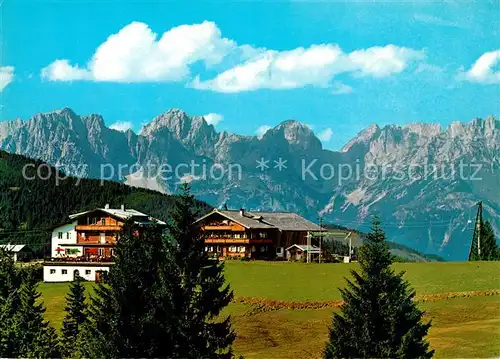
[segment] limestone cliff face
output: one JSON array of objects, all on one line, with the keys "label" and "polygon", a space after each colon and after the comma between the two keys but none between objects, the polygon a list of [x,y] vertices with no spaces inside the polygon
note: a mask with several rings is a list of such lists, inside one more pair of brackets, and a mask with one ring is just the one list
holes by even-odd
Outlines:
[{"label": "limestone cliff face", "polygon": [[[175,191],[181,177],[190,177],[197,196],[215,206],[227,203],[229,207],[268,210],[296,211],[315,221],[321,213],[326,220],[351,227],[366,228],[375,213],[383,219],[389,238],[428,253],[435,253],[449,259],[462,259],[466,257],[472,230],[469,220],[474,219],[476,201],[483,200],[486,213],[500,234],[500,122],[492,118],[474,120],[468,123],[456,122],[444,129],[438,124],[419,123],[402,126],[370,126],[346,144],[340,152],[324,150],[320,141],[309,128],[297,121],[284,121],[261,137],[239,135],[225,132],[219,133],[201,117],[190,116],[181,110],[173,109],[156,117],[137,135],[131,131],[121,132],[107,128],[102,117],[98,115],[80,116],[67,109],[36,115],[25,121],[17,120],[0,123],[0,149],[43,160],[62,169],[69,174],[88,177],[100,177],[104,165],[122,166],[122,171],[114,173],[114,179],[167,192]],[[215,178],[198,167],[194,174],[183,165],[193,162],[208,168],[217,163],[226,171],[221,178]],[[167,164],[172,168],[171,178],[158,177],[158,167]],[[266,160],[268,168],[256,168],[257,161]],[[281,169],[276,165],[279,158],[285,164]],[[228,169],[230,165],[238,165],[230,175]],[[342,172],[348,168],[353,172],[350,176]],[[333,176],[329,169],[337,170]]]}]

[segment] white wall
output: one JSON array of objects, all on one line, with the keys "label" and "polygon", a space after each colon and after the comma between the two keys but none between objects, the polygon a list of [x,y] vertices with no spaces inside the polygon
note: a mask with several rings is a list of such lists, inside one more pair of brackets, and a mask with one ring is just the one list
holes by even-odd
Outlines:
[{"label": "white wall", "polygon": [[[109,266],[89,266],[74,264],[69,264],[67,265],[44,265],[43,270],[43,276],[44,282],[68,282],[73,281],[74,277],[74,271],[78,269],[80,277],[81,277],[88,281],[95,281],[95,275],[96,271],[109,271]],[[66,270],[68,272],[66,274],[62,274],[62,270]],[[55,273],[51,274],[51,270],[55,270]],[[89,275],[86,271],[90,271]]]},{"label": "white wall", "polygon": [[[61,244],[77,244],[77,234],[76,230],[77,220],[72,223],[63,225],[63,226],[54,229],[52,234],[51,243],[51,257],[58,257],[62,255],[60,253],[59,256],[56,250]],[[83,247],[77,246],[73,247],[64,246],[63,249],[75,248],[80,250],[80,253],[71,255],[69,256],[75,257],[83,255]],[[62,240],[58,236],[59,232],[63,233],[62,234]],[[69,233],[69,239],[67,239],[67,233]]]}]

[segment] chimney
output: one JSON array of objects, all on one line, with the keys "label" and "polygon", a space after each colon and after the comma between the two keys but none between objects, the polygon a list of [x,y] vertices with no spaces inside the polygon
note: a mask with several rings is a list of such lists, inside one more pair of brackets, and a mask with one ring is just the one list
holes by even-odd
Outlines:
[{"label": "chimney", "polygon": [[105,206],[105,209],[109,209],[110,207],[109,203],[108,205],[107,203]]},{"label": "chimney", "polygon": [[242,208],[240,210],[240,216],[243,216],[241,217],[245,216],[245,210],[246,209]]},{"label": "chimney", "polygon": [[125,211],[125,206],[123,203],[121,206],[121,210],[124,211]]}]

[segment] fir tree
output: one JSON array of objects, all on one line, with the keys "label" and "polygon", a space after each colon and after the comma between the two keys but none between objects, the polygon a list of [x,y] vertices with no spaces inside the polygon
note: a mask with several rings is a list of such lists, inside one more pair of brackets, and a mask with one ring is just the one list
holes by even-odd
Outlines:
[{"label": "fir tree", "polygon": [[32,270],[16,268],[15,264],[11,256],[7,253],[0,251],[0,357],[54,358],[59,356],[58,338],[54,331],[43,318],[44,310],[43,305],[38,302],[39,294],[36,290],[36,282]]},{"label": "fir tree", "polygon": [[66,298],[66,315],[63,320],[61,344],[62,344],[62,352],[65,357],[72,357],[76,348],[76,341],[86,319],[86,314],[87,306],[85,302],[86,299],[85,294],[85,288],[82,283],[83,279],[78,275],[70,285],[70,291]]},{"label": "fir tree", "polygon": [[489,221],[484,222],[481,216],[479,219],[479,230],[474,231],[474,233],[471,248],[471,252],[469,258],[470,261],[486,261],[497,260],[500,258],[498,256],[499,252],[498,247],[493,229]]},{"label": "fir tree", "polygon": [[352,271],[354,280],[347,280],[347,289],[340,289],[344,302],[340,314],[334,313],[330,333],[330,339],[324,351],[324,358],[431,358],[434,353],[425,339],[431,324],[422,322],[423,313],[416,305],[413,300],[415,293],[403,278],[404,273],[395,273],[391,268],[393,260],[385,240],[385,235],[380,226],[380,222],[376,218],[373,223],[372,231],[359,251],[360,272]]},{"label": "fir tree", "polygon": [[498,247],[496,241],[495,234],[489,220],[484,223],[481,239],[481,259],[487,261],[498,260]]},{"label": "fir tree", "polygon": [[103,282],[98,285],[95,290],[96,294],[90,297],[88,312],[88,319],[84,324],[79,340],[77,355],[88,358],[154,357],[172,357],[175,348],[172,331],[175,315],[171,309],[171,292],[172,272],[169,267],[171,262],[165,249],[164,239],[159,228],[141,228],[127,223],[124,227],[116,248],[115,263]]},{"label": "fir tree", "polygon": [[198,214],[194,198],[190,193],[190,187],[186,182],[182,188],[181,194],[177,199],[172,214],[172,218],[168,227],[171,250],[174,254],[177,274],[180,281],[180,287],[173,292],[176,313],[180,319],[180,325],[181,341],[185,344],[178,347],[179,351],[175,353],[175,357],[190,358],[227,358],[232,357],[232,344],[235,338],[229,316],[221,321],[217,319],[221,312],[232,300],[233,294],[229,286],[225,283],[223,262],[210,259],[205,251],[205,243],[198,226],[194,225]]}]

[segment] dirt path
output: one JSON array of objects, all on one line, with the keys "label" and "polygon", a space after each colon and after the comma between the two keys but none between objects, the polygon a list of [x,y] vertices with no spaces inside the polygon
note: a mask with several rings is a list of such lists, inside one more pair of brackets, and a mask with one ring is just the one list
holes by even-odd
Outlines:
[{"label": "dirt path", "polygon": [[[295,310],[306,309],[338,308],[344,303],[340,300],[328,301],[288,301],[267,299],[248,297],[237,297],[233,300],[237,303],[247,304],[253,306],[253,309],[250,313],[271,311],[283,309],[291,309]],[[433,294],[417,295],[414,299],[419,302],[429,302],[459,298],[479,296],[487,296],[500,295],[500,290],[487,290],[483,291],[454,292]]]}]

